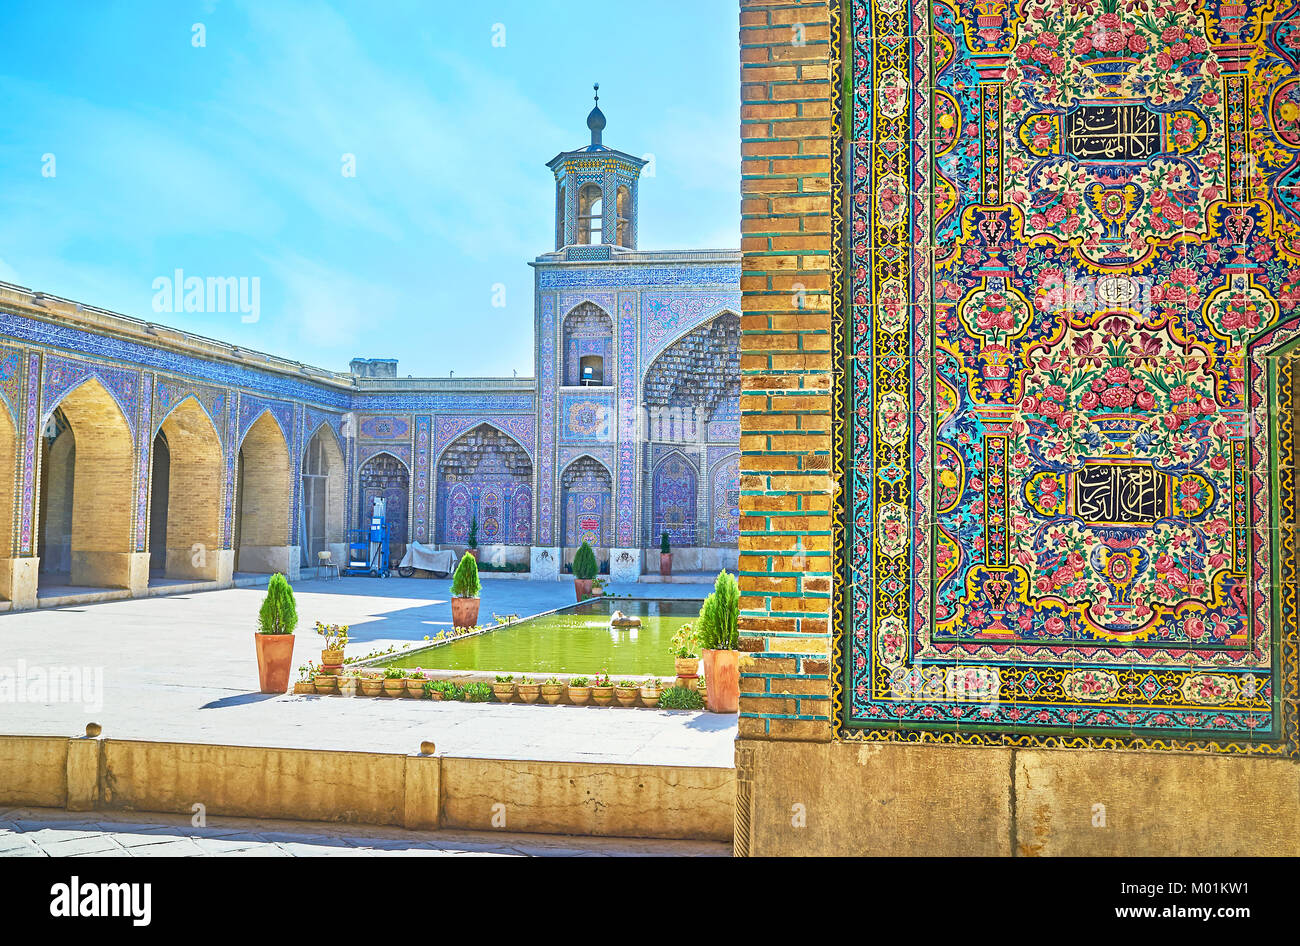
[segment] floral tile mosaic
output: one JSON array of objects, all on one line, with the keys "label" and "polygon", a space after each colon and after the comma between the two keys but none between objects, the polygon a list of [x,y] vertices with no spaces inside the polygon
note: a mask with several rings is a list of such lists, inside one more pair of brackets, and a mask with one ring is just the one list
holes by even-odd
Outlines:
[{"label": "floral tile mosaic", "polygon": [[847,217],[851,245],[837,263],[851,293],[835,324],[846,354],[836,381],[849,424],[835,451],[844,486],[838,554],[842,577],[837,702],[842,736],[1020,744],[1126,745],[1300,754],[1297,732],[1296,561],[1295,523],[1294,350],[1300,342],[1300,5],[1172,0],[1022,0],[1014,2],[859,0],[848,5],[852,81],[835,213]]}]

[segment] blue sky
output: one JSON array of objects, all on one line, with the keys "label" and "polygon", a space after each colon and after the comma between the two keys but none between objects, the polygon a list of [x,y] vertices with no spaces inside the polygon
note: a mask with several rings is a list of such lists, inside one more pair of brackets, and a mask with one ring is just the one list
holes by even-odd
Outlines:
[{"label": "blue sky", "polygon": [[[586,144],[592,81],[600,81],[606,144],[639,156],[653,155],[653,177],[642,179],[640,247],[650,249],[739,246],[739,93],[736,4],[730,0],[663,0],[584,5],[570,0],[487,2],[158,2],[7,3],[0,17],[7,52],[0,64],[0,99],[7,104],[0,144],[0,279],[331,369],[345,369],[351,356],[398,357],[401,375],[532,375],[532,259],[553,247],[553,178],[544,164],[558,152]],[[155,313],[154,281],[177,271],[200,277],[259,277],[260,319],[249,325],[234,313]],[[356,177],[343,175],[343,154],[355,154]],[[505,306],[492,306],[495,284],[505,284]],[[205,47],[193,46],[195,23],[202,23]]]}]

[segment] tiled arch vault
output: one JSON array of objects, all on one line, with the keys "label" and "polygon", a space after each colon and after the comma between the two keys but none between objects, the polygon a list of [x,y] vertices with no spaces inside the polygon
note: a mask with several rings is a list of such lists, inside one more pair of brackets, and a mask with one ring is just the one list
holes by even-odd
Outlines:
[{"label": "tiled arch vault", "polygon": [[848,289],[832,319],[840,352],[835,387],[844,422],[833,457],[839,474],[834,705],[843,738],[1027,745],[1152,747],[1298,755],[1294,352],[1300,338],[1300,3],[1141,3],[1142,10],[1117,13],[1084,1],[989,3],[877,0],[847,3],[852,101],[842,110],[850,145],[840,163],[833,215],[850,237],[835,266]]}]

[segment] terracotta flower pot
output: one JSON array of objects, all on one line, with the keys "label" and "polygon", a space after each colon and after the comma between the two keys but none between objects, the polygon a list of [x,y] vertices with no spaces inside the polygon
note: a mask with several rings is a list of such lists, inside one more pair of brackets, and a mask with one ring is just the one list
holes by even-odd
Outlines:
[{"label": "terracotta flower pot", "polygon": [[383,682],[383,689],[387,696],[401,696],[405,689],[405,680],[401,678],[391,679],[385,678]]},{"label": "terracotta flower pot", "polygon": [[575,578],[574,581],[576,600],[580,602],[591,596],[591,591],[592,579],[579,579]]},{"label": "terracotta flower pot", "polygon": [[664,553],[660,552],[660,557],[659,572],[661,576],[670,576],[672,571],[672,553]]},{"label": "terracotta flower pot", "polygon": [[567,691],[570,702],[579,706],[587,704],[591,698],[592,688],[588,686],[568,686]]},{"label": "terracotta flower pot", "polygon": [[383,692],[384,686],[384,682],[382,678],[367,678],[360,679],[359,686],[364,696],[378,696]]},{"label": "terracotta flower pot", "polygon": [[322,650],[321,655],[321,660],[322,666],[336,668],[342,665],[344,658],[344,651],[340,649]]},{"label": "terracotta flower pot", "polygon": [[614,688],[611,686],[602,687],[594,686],[591,689],[591,697],[593,702],[600,706],[608,706],[614,700]]},{"label": "terracotta flower pot", "polygon": [[680,678],[688,678],[697,676],[700,660],[698,657],[679,657],[674,659],[675,669],[676,675]]},{"label": "terracotta flower pot", "polygon": [[739,689],[738,657],[740,651],[732,650],[706,650],[702,653],[707,684],[705,691],[706,710],[717,713],[734,713],[738,711]]},{"label": "terracotta flower pot", "polygon": [[540,690],[542,699],[549,705],[555,705],[559,703],[564,695],[565,685],[561,684],[542,684]]},{"label": "terracotta flower pot", "polygon": [[314,677],[314,684],[316,691],[321,694],[327,694],[335,692],[338,686],[338,679],[336,676],[327,674],[319,674]]},{"label": "terracotta flower pot", "polygon": [[629,707],[636,705],[638,694],[638,688],[634,687],[615,687],[615,696],[620,706]]},{"label": "terracotta flower pot", "polygon": [[408,696],[417,699],[424,699],[424,681],[406,680],[406,688]]},{"label": "terracotta flower pot", "polygon": [[352,697],[356,696],[359,688],[358,678],[354,676],[340,676],[338,679],[338,690],[341,695]]},{"label": "terracotta flower pot", "polygon": [[285,693],[289,687],[292,660],[295,638],[293,634],[266,634],[256,633],[254,637],[258,664],[260,693]]},{"label": "terracotta flower pot", "polygon": [[452,597],[453,626],[459,628],[473,627],[477,625],[480,603],[480,599],[476,597]]},{"label": "terracotta flower pot", "polygon": [[311,681],[299,681],[294,684],[293,691],[295,695],[308,695],[315,694],[317,690],[315,683]]},{"label": "terracotta flower pot", "polygon": [[524,703],[529,704],[535,703],[538,699],[540,695],[541,685],[535,684],[518,684],[517,689],[518,696]]},{"label": "terracotta flower pot", "polygon": [[652,688],[644,686],[640,688],[640,696],[643,704],[647,707],[654,708],[658,705],[662,690],[658,687]]},{"label": "terracotta flower pot", "polygon": [[436,701],[440,701],[443,699],[443,695],[440,691],[432,690],[428,694],[431,700]]},{"label": "terracotta flower pot", "polygon": [[515,684],[512,682],[494,682],[492,685],[493,694],[498,701],[504,703],[512,701],[515,691]]}]

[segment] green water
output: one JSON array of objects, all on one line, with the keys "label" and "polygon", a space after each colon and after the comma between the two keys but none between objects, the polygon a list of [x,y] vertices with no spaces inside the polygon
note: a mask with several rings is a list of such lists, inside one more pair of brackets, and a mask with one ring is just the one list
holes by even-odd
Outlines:
[{"label": "green water", "polygon": [[[667,600],[589,599],[581,604],[553,613],[523,620],[508,627],[396,658],[389,666],[405,668],[494,671],[531,674],[569,673],[593,676],[605,668],[612,677],[641,678],[649,675],[670,676],[675,668],[668,649],[670,639],[678,629],[698,616],[700,600]],[[614,610],[641,618],[640,628],[611,628],[609,621]]]}]

